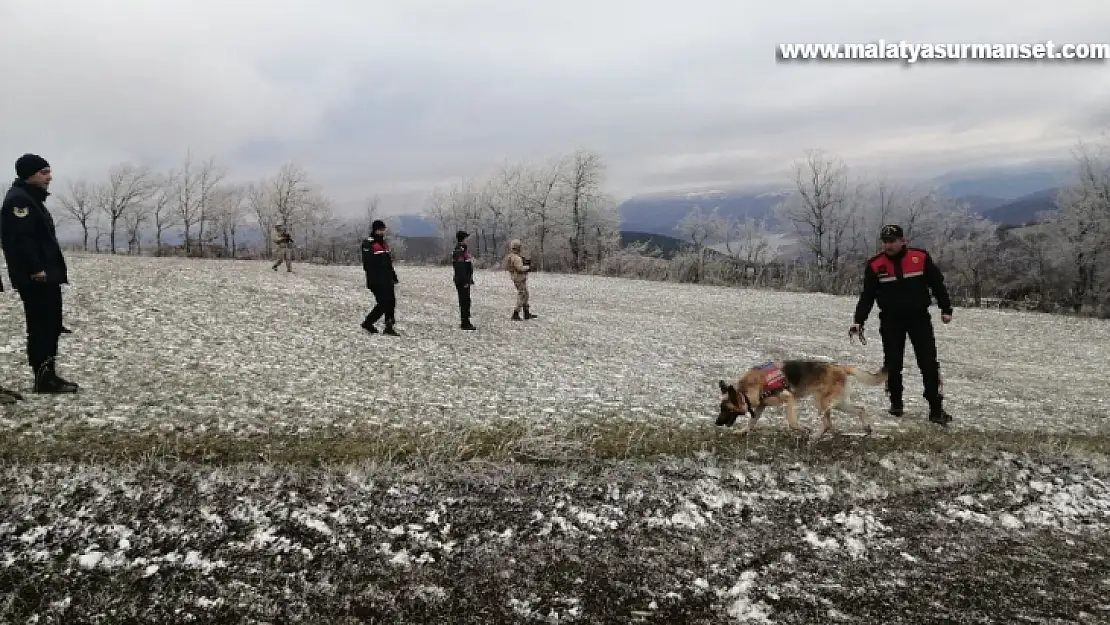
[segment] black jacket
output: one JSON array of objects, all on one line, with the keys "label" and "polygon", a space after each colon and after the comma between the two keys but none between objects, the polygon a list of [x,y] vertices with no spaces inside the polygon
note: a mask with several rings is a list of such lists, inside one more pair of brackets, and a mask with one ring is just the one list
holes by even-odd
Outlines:
[{"label": "black jacket", "polygon": [[383,237],[372,237],[364,240],[361,246],[361,252],[364,271],[366,275],[367,288],[391,286],[399,282],[393,266],[390,247]]},{"label": "black jacket", "polygon": [[56,234],[55,222],[44,203],[49,194],[45,189],[17,179],[8,191],[0,208],[0,242],[7,265],[10,280],[15,289],[22,289],[32,283],[31,275],[41,271],[46,273],[45,284],[68,284],[68,270]]},{"label": "black jacket", "polygon": [[943,314],[952,314],[952,306],[942,273],[925,250],[908,247],[897,255],[890,257],[881,253],[869,259],[865,267],[863,288],[854,315],[854,322],[862,325],[870,314],[873,304],[877,302],[882,315],[897,319],[907,319],[925,314],[935,296],[937,304]]},{"label": "black jacket", "polygon": [[474,284],[473,279],[473,269],[472,258],[466,245],[459,243],[454,249],[452,255],[452,262],[454,270],[454,283],[459,286],[470,285]]}]

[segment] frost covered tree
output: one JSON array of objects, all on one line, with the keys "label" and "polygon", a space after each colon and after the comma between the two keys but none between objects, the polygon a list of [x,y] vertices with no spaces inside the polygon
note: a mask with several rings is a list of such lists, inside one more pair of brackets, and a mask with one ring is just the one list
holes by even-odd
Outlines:
[{"label": "frost covered tree", "polygon": [[824,277],[833,274],[838,270],[849,245],[846,236],[862,197],[860,187],[851,183],[847,167],[839,157],[830,157],[821,150],[807,150],[803,159],[792,162],[794,187],[792,195],[776,208],[783,220],[793,225],[801,246],[810,254],[817,265],[819,280],[818,289],[825,289],[828,283]]},{"label": "frost covered tree", "polygon": [[135,211],[153,195],[157,188],[154,176],[148,168],[127,163],[120,163],[109,168],[107,181],[94,187],[95,201],[107,221],[109,243],[112,255],[117,252],[116,237],[119,222],[128,212]]},{"label": "frost covered tree", "polygon": [[89,241],[90,229],[94,215],[100,210],[93,186],[86,179],[77,179],[69,182],[64,193],[60,195],[59,200],[68,215],[74,219],[82,229],[83,235],[83,250],[87,252],[89,248]]},{"label": "frost covered tree", "polygon": [[697,261],[694,281],[699,282],[704,271],[706,243],[719,233],[718,215],[716,211],[710,212],[704,210],[698,205],[694,205],[691,209],[679,222],[676,227],[677,231],[683,235],[692,245]]},{"label": "frost covered tree", "polygon": [[1061,278],[1067,285],[1066,303],[1077,313],[1086,308],[1106,307],[1110,302],[1110,273],[1101,268],[1110,254],[1107,249],[1110,244],[1110,142],[1105,134],[1103,144],[1092,146],[1080,142],[1075,152],[1076,165],[1073,180],[1059,189],[1057,203],[1058,210],[1049,222],[1066,252],[1061,268]]}]

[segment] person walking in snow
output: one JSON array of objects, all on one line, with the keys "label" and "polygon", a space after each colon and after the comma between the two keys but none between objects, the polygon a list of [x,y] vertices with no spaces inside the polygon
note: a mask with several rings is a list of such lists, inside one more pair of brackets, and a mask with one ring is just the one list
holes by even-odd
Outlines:
[{"label": "person walking in snow", "polygon": [[361,327],[372,334],[379,333],[374,324],[384,316],[385,322],[383,334],[393,336],[399,336],[394,327],[396,302],[395,293],[395,286],[399,281],[393,266],[390,246],[385,239],[386,224],[380,220],[375,220],[371,226],[372,235],[363,242],[361,248],[363,266],[366,277],[366,285],[375,297],[375,305],[362,322]]}]

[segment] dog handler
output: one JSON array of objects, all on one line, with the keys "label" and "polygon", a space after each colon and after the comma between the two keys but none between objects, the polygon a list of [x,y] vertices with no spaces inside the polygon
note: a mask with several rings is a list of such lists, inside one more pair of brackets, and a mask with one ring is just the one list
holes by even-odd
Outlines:
[{"label": "dog handler", "polygon": [[855,312],[850,332],[861,332],[874,303],[879,305],[880,332],[884,353],[884,366],[888,373],[887,389],[890,396],[890,414],[900,416],[904,413],[902,373],[906,336],[911,340],[922,377],[925,397],[930,407],[928,419],[944,426],[953,419],[943,408],[934,331],[928,310],[934,295],[944,324],[951,322],[953,310],[942,273],[925,250],[907,246],[902,227],[893,224],[883,226],[880,236],[884,250],[866,262],[863,287]]}]

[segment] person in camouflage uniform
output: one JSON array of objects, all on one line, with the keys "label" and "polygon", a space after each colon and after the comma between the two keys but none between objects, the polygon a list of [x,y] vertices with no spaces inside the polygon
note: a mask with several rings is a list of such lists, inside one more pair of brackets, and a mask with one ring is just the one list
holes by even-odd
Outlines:
[{"label": "person in camouflage uniform", "polygon": [[273,242],[276,248],[275,253],[276,259],[272,267],[275,272],[284,261],[288,272],[292,272],[291,263],[293,252],[293,240],[286,227],[280,223],[274,226],[274,235]]},{"label": "person in camouflage uniform", "polygon": [[522,243],[519,239],[515,239],[510,242],[510,251],[504,260],[504,267],[509,273],[517,292],[516,306],[512,315],[511,320],[522,321],[521,312],[525,313],[523,319],[533,319],[539,317],[530,312],[529,299],[529,293],[527,283],[528,275],[531,270],[531,261],[522,255]]}]

